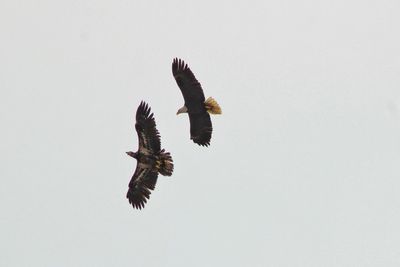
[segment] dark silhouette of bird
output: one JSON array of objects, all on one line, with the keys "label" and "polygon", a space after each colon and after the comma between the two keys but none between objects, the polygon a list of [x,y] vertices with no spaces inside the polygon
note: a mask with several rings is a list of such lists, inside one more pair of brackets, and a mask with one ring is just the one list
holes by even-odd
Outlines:
[{"label": "dark silhouette of bird", "polygon": [[206,101],[201,85],[197,80],[191,70],[183,60],[175,58],[172,64],[172,73],[182,93],[185,102],[183,107],[178,110],[177,115],[181,113],[188,113],[190,124],[190,131],[191,139],[196,143],[202,146],[209,146],[213,129],[211,119],[209,114],[221,114],[222,112],[218,103],[210,96]]},{"label": "dark silhouette of bird", "polygon": [[129,183],[129,188],[127,195],[129,202],[135,209],[142,209],[149,198],[152,190],[154,190],[159,173],[165,176],[171,176],[173,171],[173,161],[170,153],[161,148],[160,135],[157,129],[154,117],[148,104],[142,101],[139,106],[136,113],[136,119],[135,128],[137,132],[139,141],[139,147],[137,152],[130,151],[125,153],[137,160],[137,164],[136,169]]}]

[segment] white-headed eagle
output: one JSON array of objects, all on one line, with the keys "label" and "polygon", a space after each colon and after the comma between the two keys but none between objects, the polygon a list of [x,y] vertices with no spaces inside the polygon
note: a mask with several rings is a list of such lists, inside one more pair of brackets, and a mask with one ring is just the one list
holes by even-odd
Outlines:
[{"label": "white-headed eagle", "polygon": [[139,147],[137,152],[125,152],[130,156],[136,159],[137,163],[136,169],[129,183],[129,189],[127,193],[127,197],[133,208],[142,209],[149,198],[152,190],[154,190],[157,181],[158,173],[159,173],[165,176],[171,176],[173,171],[173,161],[170,153],[161,148],[160,135],[156,127],[156,123],[150,108],[146,103],[142,101],[139,106],[136,113],[136,121],[135,128],[137,132],[139,141]]},{"label": "white-headed eagle", "polygon": [[184,106],[178,110],[177,114],[184,113],[188,113],[190,122],[190,129],[191,139],[196,143],[203,146],[209,146],[212,133],[212,126],[211,119],[209,114],[222,114],[221,109],[217,102],[211,97],[206,100],[200,83],[199,83],[190,69],[183,60],[175,58],[172,64],[172,73],[181,91],[184,98]]}]

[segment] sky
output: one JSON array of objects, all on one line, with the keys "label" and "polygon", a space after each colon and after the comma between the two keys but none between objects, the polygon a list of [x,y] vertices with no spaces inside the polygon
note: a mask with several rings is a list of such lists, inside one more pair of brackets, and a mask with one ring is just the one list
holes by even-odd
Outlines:
[{"label": "sky", "polygon": [[[400,266],[400,38],[398,33],[400,2],[395,0],[349,0],[183,1],[93,0],[51,1],[1,0],[0,5],[0,182],[0,266],[233,266]],[[171,152],[175,165],[173,177],[161,177],[144,210],[134,210],[126,198],[127,187],[137,162],[126,155],[126,151],[136,151],[138,144],[134,123],[136,108],[142,100],[148,102],[154,113],[163,148]],[[183,98],[171,74],[171,62],[176,57],[185,60],[201,83],[206,96],[215,97],[224,114],[212,117],[214,130],[210,148],[199,147],[190,140],[188,116],[175,114],[183,104]]]}]

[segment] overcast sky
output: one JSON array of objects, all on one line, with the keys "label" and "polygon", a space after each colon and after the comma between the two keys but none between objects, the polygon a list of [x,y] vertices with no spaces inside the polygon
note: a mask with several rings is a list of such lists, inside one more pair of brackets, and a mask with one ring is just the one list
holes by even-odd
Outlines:
[{"label": "overcast sky", "polygon": [[[400,266],[400,58],[400,2],[396,0],[363,0],[171,1],[104,0],[56,1],[1,0],[0,5],[0,238],[0,266],[174,266]],[[136,151],[138,141],[134,126],[134,115],[141,100],[147,101],[152,108],[162,139],[162,146],[172,154],[175,164],[173,177],[161,177],[144,210],[134,210],[125,197],[128,184],[137,162],[124,153],[130,150]],[[214,134],[209,148],[197,146],[189,138],[189,121],[187,115],[175,115],[184,101],[171,73],[171,63],[175,56],[187,62],[202,85],[206,95],[214,97],[222,107],[223,115],[213,117]]]}]

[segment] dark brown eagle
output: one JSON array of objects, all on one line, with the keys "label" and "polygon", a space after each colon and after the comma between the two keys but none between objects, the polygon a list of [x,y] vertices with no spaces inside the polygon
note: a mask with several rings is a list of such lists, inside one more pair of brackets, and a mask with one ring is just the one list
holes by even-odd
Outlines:
[{"label": "dark brown eagle", "polygon": [[221,109],[217,102],[211,97],[206,100],[200,83],[199,83],[190,69],[183,60],[175,58],[172,64],[172,69],[173,75],[181,91],[184,98],[184,106],[178,110],[177,114],[184,113],[188,113],[190,122],[190,129],[191,139],[196,143],[202,146],[209,146],[212,133],[212,126],[211,119],[209,114],[222,114]]},{"label": "dark brown eagle", "polygon": [[171,176],[173,171],[173,161],[170,153],[161,148],[160,139],[160,135],[156,127],[156,123],[150,108],[146,103],[142,101],[139,106],[136,113],[136,121],[135,128],[137,132],[139,141],[139,147],[137,152],[125,152],[130,156],[137,160],[137,164],[136,169],[129,183],[129,189],[127,193],[127,197],[134,208],[138,209],[142,209],[149,198],[152,190],[154,190],[157,181],[158,173],[159,173],[165,176]]}]

